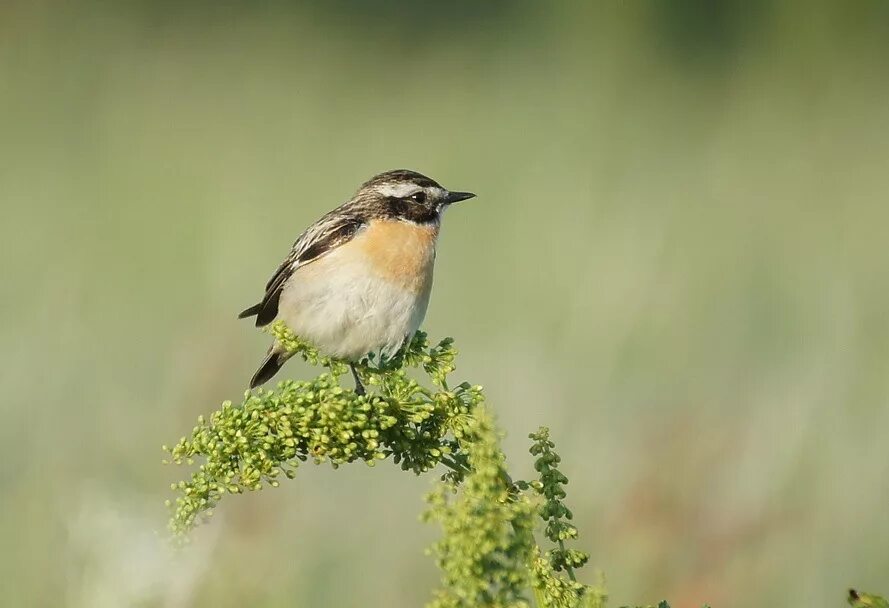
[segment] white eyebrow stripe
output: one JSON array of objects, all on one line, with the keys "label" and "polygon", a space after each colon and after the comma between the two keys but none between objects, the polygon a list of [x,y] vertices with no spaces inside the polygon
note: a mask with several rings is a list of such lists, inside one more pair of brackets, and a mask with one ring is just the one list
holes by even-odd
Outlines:
[{"label": "white eyebrow stripe", "polygon": [[378,192],[383,195],[388,197],[403,198],[411,194],[424,189],[415,184],[407,182],[402,182],[400,183],[394,183],[384,184],[378,187]]}]

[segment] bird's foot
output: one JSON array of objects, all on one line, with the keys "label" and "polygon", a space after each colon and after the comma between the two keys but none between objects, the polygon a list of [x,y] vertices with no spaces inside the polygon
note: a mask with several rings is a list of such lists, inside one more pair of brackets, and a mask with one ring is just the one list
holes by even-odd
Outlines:
[{"label": "bird's foot", "polygon": [[355,393],[360,396],[366,395],[366,390],[359,376],[354,364],[350,364],[350,368],[356,385],[355,388]]}]

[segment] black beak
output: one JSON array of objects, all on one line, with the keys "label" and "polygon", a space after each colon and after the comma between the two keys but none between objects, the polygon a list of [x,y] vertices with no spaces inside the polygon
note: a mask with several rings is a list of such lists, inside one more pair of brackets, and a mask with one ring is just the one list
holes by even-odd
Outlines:
[{"label": "black beak", "polygon": [[451,204],[472,198],[476,196],[474,193],[466,192],[449,192],[446,198],[446,203]]}]

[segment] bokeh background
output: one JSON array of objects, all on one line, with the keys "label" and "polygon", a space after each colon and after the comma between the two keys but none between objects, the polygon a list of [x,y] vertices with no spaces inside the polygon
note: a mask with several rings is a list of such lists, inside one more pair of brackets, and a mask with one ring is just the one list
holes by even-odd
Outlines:
[{"label": "bokeh background", "polygon": [[[234,315],[253,301],[299,231],[377,171],[407,166],[480,196],[448,213],[441,241],[434,296],[425,327],[433,337],[454,336],[462,350],[457,376],[484,385],[506,433],[505,447],[515,474],[529,473],[526,433],[550,424],[571,480],[569,497],[592,565],[604,571],[614,606],[663,598],[684,606],[841,606],[847,586],[889,590],[889,275],[886,262],[889,204],[889,2],[642,0],[603,2],[332,0],[328,2],[229,2],[6,0],[0,5],[0,242],[2,248],[0,388],[0,571],[3,605],[96,607],[191,606],[421,606],[439,575],[423,551],[439,531],[416,521],[432,479],[403,474],[395,467],[301,468],[299,478],[276,489],[225,501],[190,553],[172,562],[155,535],[164,531],[169,482],[185,472],[161,466],[161,447],[189,431],[196,417],[240,396],[268,340]],[[312,372],[293,361],[286,371],[295,378]]]}]

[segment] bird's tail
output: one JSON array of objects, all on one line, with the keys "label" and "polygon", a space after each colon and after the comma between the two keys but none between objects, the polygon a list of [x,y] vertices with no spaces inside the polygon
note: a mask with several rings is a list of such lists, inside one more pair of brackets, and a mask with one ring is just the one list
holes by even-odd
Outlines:
[{"label": "bird's tail", "polygon": [[288,352],[281,350],[279,345],[276,342],[269,350],[269,352],[252,378],[249,387],[252,389],[264,384],[274,376],[291,356]]},{"label": "bird's tail", "polygon": [[242,319],[257,315],[261,310],[264,303],[261,302],[250,307],[239,313],[238,318]]}]

